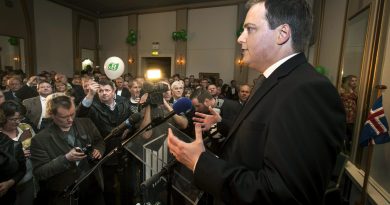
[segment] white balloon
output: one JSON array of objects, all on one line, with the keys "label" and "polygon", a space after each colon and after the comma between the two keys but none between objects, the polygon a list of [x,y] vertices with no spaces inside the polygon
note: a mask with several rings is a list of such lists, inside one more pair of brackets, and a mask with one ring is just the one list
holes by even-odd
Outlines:
[{"label": "white balloon", "polygon": [[112,80],[113,80],[119,77],[123,74],[124,70],[124,63],[119,57],[113,56],[114,57],[110,57],[105,61],[104,66],[104,71],[108,78]]}]

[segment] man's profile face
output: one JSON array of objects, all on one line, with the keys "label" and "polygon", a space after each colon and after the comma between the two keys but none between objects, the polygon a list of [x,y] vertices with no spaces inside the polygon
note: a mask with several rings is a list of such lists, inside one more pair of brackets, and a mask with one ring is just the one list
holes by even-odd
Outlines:
[{"label": "man's profile face", "polygon": [[113,88],[109,85],[100,85],[100,87],[98,93],[100,101],[104,103],[112,103],[112,102],[114,98],[115,93]]},{"label": "man's profile face", "polygon": [[193,98],[195,99],[192,99],[192,104],[194,107],[196,112],[204,113],[208,113],[209,111],[208,112],[208,107],[204,105],[205,104],[199,102],[197,98]]},{"label": "man's profile face", "polygon": [[52,118],[54,123],[62,130],[64,131],[68,131],[72,125],[75,117],[75,107],[72,103],[72,106],[68,109],[64,107],[61,106],[57,108],[57,112],[56,114],[52,114],[51,117]]},{"label": "man's profile face", "polygon": [[250,67],[262,72],[268,67],[274,63],[273,59],[277,57],[276,54],[278,46],[276,42],[277,35],[276,34],[277,30],[270,30],[268,22],[266,18],[266,10],[264,6],[264,2],[261,2],[254,5],[250,8],[247,14],[244,24],[244,30],[238,39],[238,43],[240,43],[242,49],[243,61]]}]

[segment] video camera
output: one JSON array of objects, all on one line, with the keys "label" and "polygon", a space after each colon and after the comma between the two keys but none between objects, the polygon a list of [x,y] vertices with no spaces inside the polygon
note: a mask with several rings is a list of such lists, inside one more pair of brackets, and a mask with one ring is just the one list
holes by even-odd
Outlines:
[{"label": "video camera", "polygon": [[147,104],[154,106],[160,105],[163,104],[163,93],[169,90],[169,88],[167,84],[162,83],[152,84],[148,82],[145,82],[143,85],[143,92],[149,94],[146,103]]}]

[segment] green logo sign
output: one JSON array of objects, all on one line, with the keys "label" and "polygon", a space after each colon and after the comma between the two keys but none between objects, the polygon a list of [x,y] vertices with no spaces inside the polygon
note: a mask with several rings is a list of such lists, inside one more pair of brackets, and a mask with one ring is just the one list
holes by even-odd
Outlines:
[{"label": "green logo sign", "polygon": [[114,71],[118,70],[119,66],[119,63],[110,63],[108,66],[108,70],[110,70]]}]

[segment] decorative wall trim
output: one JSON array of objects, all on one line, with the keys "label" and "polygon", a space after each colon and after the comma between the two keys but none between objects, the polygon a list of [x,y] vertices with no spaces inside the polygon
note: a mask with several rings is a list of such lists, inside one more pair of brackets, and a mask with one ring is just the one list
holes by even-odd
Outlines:
[{"label": "decorative wall trim", "polygon": [[35,75],[37,72],[36,49],[35,41],[34,16],[34,11],[32,1],[20,0],[21,6],[22,8],[25,21],[26,31],[27,32],[25,38],[25,60],[26,62],[25,73],[29,76]]},{"label": "decorative wall trim", "polygon": [[95,40],[94,47],[90,48],[95,50],[95,65],[100,65],[98,48],[99,32],[98,22],[97,18],[89,16],[87,16],[78,12],[74,10],[72,10],[73,32],[73,45],[74,67],[73,69],[74,73],[80,72],[82,68],[81,67],[81,51],[79,39],[80,37],[80,29],[81,21],[84,20],[92,22],[94,25]]}]

